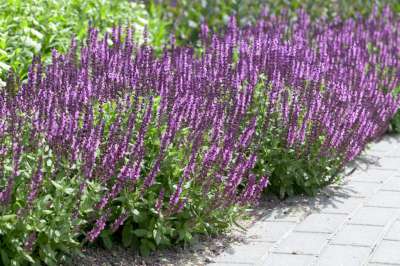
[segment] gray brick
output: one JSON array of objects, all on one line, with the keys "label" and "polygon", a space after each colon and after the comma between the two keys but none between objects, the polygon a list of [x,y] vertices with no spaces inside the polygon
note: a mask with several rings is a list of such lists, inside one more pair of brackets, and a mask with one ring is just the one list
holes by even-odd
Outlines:
[{"label": "gray brick", "polygon": [[349,198],[340,197],[342,198],[335,197],[331,197],[319,202],[316,204],[321,213],[328,213],[345,214],[349,214],[362,205],[364,199],[360,198],[348,197]]},{"label": "gray brick", "polygon": [[334,237],[331,242],[333,244],[355,245],[364,246],[368,246],[372,247],[375,243],[379,237],[384,228],[375,226],[355,225],[345,225]]},{"label": "gray brick", "polygon": [[368,206],[389,207],[387,208],[400,208],[400,192],[390,191],[378,191],[367,203]]},{"label": "gray brick", "polygon": [[398,145],[397,148],[392,150],[392,151],[387,154],[392,157],[400,158],[400,148]]},{"label": "gray brick", "polygon": [[251,241],[247,243],[235,244],[228,248],[214,260],[217,263],[252,263],[259,262],[262,258],[268,254],[268,250],[271,248],[272,244],[267,242]]},{"label": "gray brick", "polygon": [[374,225],[383,226],[387,224],[392,220],[398,215],[398,211],[396,210],[386,208],[374,207],[363,207],[359,209],[349,222],[349,223],[354,224]]},{"label": "gray brick", "polygon": [[353,197],[369,197],[376,193],[380,187],[376,184],[375,183],[357,182],[351,180],[348,182],[342,187],[345,192]]},{"label": "gray brick", "polygon": [[[386,153],[388,154],[385,154],[385,157],[380,159],[378,164],[380,169],[388,170],[397,171],[399,162],[399,158],[395,157],[390,157],[390,153]],[[373,168],[376,168],[376,166],[373,166]]]},{"label": "gray brick", "polygon": [[332,245],[328,245],[323,251],[316,264],[320,266],[356,266],[363,265],[368,259],[368,257],[372,249],[368,247],[346,246]]},{"label": "gray brick", "polygon": [[293,232],[286,238],[281,242],[277,248],[273,250],[274,252],[283,253],[295,254],[306,255],[318,255],[323,247],[328,241],[329,234],[319,233],[311,233],[297,232]]},{"label": "gray brick", "polygon": [[378,142],[372,143],[369,145],[370,149],[369,148],[368,153],[370,153],[374,151],[379,151],[383,153],[390,153],[396,150],[396,147],[399,147],[400,143],[398,137],[394,136],[385,136],[384,138],[379,140]]},{"label": "gray brick", "polygon": [[397,220],[392,224],[390,228],[385,235],[384,238],[387,239],[400,241],[400,220]]},{"label": "gray brick", "polygon": [[355,172],[350,178],[350,180],[360,182],[364,182],[379,183],[377,184],[382,183],[386,181],[390,178],[394,176],[396,173],[396,171],[380,169],[368,168],[367,171],[359,170],[355,171]]},{"label": "gray brick", "polygon": [[338,228],[341,225],[346,221],[347,215],[339,214],[314,213],[305,218],[295,229],[297,231],[317,232],[324,233],[334,233]]},{"label": "gray brick", "polygon": [[265,221],[272,221],[291,222],[298,222],[304,219],[304,218],[309,212],[309,207],[301,206],[288,206],[284,207],[277,207],[272,210],[260,220]]},{"label": "gray brick", "polygon": [[266,241],[271,242],[276,242],[278,241],[287,234],[295,227],[296,223],[292,222],[277,222],[267,221],[263,221],[257,223],[248,230],[247,234],[249,239],[256,240]]},{"label": "gray brick", "polygon": [[256,265],[271,266],[307,266],[312,265],[315,260],[315,256],[307,255],[284,254],[283,254],[273,254],[275,253],[268,255],[266,260],[262,263]]},{"label": "gray brick", "polygon": [[[394,177],[389,180],[382,186],[382,190],[383,190],[400,191],[400,177]],[[400,161],[400,158],[399,159]]]},{"label": "gray brick", "polygon": [[395,241],[383,240],[378,246],[372,257],[371,262],[396,264],[400,264],[400,241]]}]

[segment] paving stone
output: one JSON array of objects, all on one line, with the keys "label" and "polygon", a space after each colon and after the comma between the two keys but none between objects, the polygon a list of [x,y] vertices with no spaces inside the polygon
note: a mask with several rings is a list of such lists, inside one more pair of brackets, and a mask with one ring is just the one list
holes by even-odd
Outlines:
[{"label": "paving stone", "polygon": [[398,137],[390,136],[385,136],[385,137],[377,142],[373,143],[372,143],[369,145],[370,149],[369,148],[368,153],[375,152],[373,151],[378,151],[384,153],[391,153],[396,147],[400,147],[400,141]]},{"label": "paving stone", "polygon": [[326,233],[334,233],[340,225],[341,225],[346,221],[347,215],[341,214],[334,214],[318,213],[314,213],[307,216],[297,227],[296,225],[295,231],[315,232]]},{"label": "paving stone", "polygon": [[376,193],[380,187],[380,186],[374,183],[360,182],[355,182],[351,180],[350,181],[343,185],[342,188],[346,192],[353,197],[369,197]]},{"label": "paving stone", "polygon": [[[382,190],[399,191],[400,191],[400,177],[394,177],[384,183],[381,189]],[[399,160],[400,162],[400,157]]]},{"label": "paving stone", "polygon": [[367,202],[367,206],[374,206],[392,208],[400,208],[400,192],[392,191],[379,191]]},{"label": "paving stone", "polygon": [[317,261],[316,265],[325,266],[357,266],[365,264],[372,249],[368,247],[348,246],[334,245],[328,245],[322,252],[322,254]]},{"label": "paving stone", "polygon": [[217,263],[253,263],[261,261],[262,258],[268,254],[268,250],[272,247],[272,243],[256,241],[251,241],[247,243],[240,243],[233,245],[227,249],[214,260]]},{"label": "paving stone", "polygon": [[397,144],[397,148],[393,149],[392,150],[392,151],[387,154],[390,155],[392,157],[400,158],[400,148]]},{"label": "paving stone", "polygon": [[331,242],[333,244],[354,245],[363,246],[367,246],[372,247],[375,243],[384,229],[384,227],[371,226],[359,225],[345,225],[334,237]]},{"label": "paving stone", "polygon": [[387,170],[397,171],[397,170],[399,166],[399,158],[397,157],[392,157],[391,158],[390,153],[384,155],[385,157],[380,159],[378,163],[378,165],[374,165],[370,168],[377,168]]},{"label": "paving stone", "polygon": [[400,264],[400,241],[397,241],[383,240],[378,246],[371,259],[371,262],[383,263],[392,264]]},{"label": "paving stone", "polygon": [[370,155],[374,156],[378,156],[382,157],[383,156],[389,155],[393,152],[389,151],[381,150],[376,149],[372,150],[373,149],[369,150],[366,152]]},{"label": "paving stone", "polygon": [[261,263],[256,265],[269,266],[307,266],[312,265],[315,260],[315,256],[310,255],[306,255],[284,254],[277,254],[273,253],[269,255],[268,255],[266,260]]},{"label": "paving stone", "polygon": [[260,220],[263,221],[271,221],[290,222],[298,222],[304,219],[304,217],[310,212],[309,207],[301,206],[295,206],[293,207],[288,207],[276,208],[272,210]]},{"label": "paving stone", "polygon": [[325,201],[318,202],[318,208],[321,213],[328,213],[345,214],[349,214],[362,205],[364,199],[360,198],[348,197],[349,198],[339,197],[341,198],[336,197],[332,197],[324,200]]},{"label": "paving stone", "polygon": [[397,220],[392,224],[390,228],[385,235],[384,238],[387,239],[400,241],[400,220]]},{"label": "paving stone", "polygon": [[362,170],[356,170],[353,175],[350,176],[350,180],[360,182],[381,183],[383,183],[396,174],[396,171],[390,170],[377,169],[373,168],[368,168],[366,171]]},{"label": "paving stone", "polygon": [[284,253],[306,255],[318,255],[323,247],[328,241],[329,234],[321,233],[313,233],[297,232],[293,232],[281,242],[277,248],[272,251],[279,253]]},{"label": "paving stone", "polygon": [[247,231],[248,238],[252,240],[259,241],[257,240],[272,242],[277,242],[288,233],[295,227],[296,223],[292,222],[286,222],[280,221],[276,222],[270,221],[263,221],[257,223],[253,226]]},{"label": "paving stone", "polygon": [[349,222],[349,223],[353,224],[372,225],[383,226],[387,224],[398,215],[398,211],[393,209],[376,207],[363,207],[359,209],[358,209],[354,216],[353,216]]}]

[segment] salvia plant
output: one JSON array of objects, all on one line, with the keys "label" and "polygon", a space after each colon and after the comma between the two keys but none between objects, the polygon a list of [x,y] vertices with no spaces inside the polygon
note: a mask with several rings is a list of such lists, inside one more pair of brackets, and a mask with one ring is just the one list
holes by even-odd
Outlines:
[{"label": "salvia plant", "polygon": [[212,34],[204,24],[201,29],[201,50],[176,46],[173,38],[160,54],[145,42],[141,44],[132,41],[132,29],[115,28],[111,34],[100,38],[97,30],[90,29],[86,43],[80,49],[73,38],[68,52],[62,55],[53,50],[51,65],[44,66],[37,57],[29,68],[28,81],[16,90],[11,85],[0,91],[0,190],[0,253],[3,264],[19,265],[27,262],[53,264],[68,260],[67,253],[79,252],[80,245],[100,240],[108,248],[117,240],[125,246],[136,246],[144,255],[157,248],[180,242],[189,242],[196,233],[214,234],[228,228],[246,206],[257,203],[262,191],[268,188],[282,197],[296,193],[313,194],[320,187],[334,181],[345,164],[359,154],[368,143],[385,132],[400,103],[394,92],[399,85],[399,23],[388,9],[382,14],[374,13],[367,19],[340,20],[313,25],[305,13],[300,13],[297,22],[282,16],[263,16],[256,25],[243,28],[238,27],[233,18],[224,34]]}]

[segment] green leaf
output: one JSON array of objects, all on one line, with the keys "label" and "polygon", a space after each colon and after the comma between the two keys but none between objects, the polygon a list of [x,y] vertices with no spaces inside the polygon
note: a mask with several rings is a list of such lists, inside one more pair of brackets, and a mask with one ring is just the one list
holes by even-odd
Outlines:
[{"label": "green leaf", "polygon": [[140,253],[144,256],[148,256],[150,253],[150,251],[154,251],[156,248],[156,247],[152,241],[146,239],[142,239],[141,242],[140,249]]},{"label": "green leaf", "polygon": [[28,261],[33,264],[34,262],[35,264],[35,261],[28,253],[24,252],[22,252],[23,257]]},{"label": "green leaf", "polygon": [[8,71],[10,68],[10,66],[5,63],[1,62],[0,63],[0,70]]},{"label": "green leaf", "polygon": [[0,222],[6,222],[15,221],[17,217],[17,215],[15,214],[8,214],[10,215],[6,215],[0,216]]},{"label": "green leaf", "polygon": [[7,252],[3,249],[0,249],[0,254],[3,265],[8,265],[12,264],[10,262],[9,256],[8,258]]},{"label": "green leaf", "polygon": [[63,186],[56,182],[57,181],[51,180],[49,181],[54,185],[57,190],[63,190]]},{"label": "green leaf", "polygon": [[153,232],[153,236],[156,244],[159,245],[162,239],[162,234],[159,229],[154,229]]},{"label": "green leaf", "polygon": [[31,28],[30,31],[33,35],[39,39],[42,39],[43,38],[43,34],[36,30],[37,29]]},{"label": "green leaf", "polygon": [[131,223],[125,223],[123,227],[122,234],[122,243],[125,248],[130,247],[132,243],[133,238],[134,236],[132,231],[132,227]]},{"label": "green leaf", "polygon": [[100,236],[102,240],[102,242],[107,249],[111,249],[112,247],[112,242],[110,234],[110,232],[107,228],[106,230],[103,230]]},{"label": "green leaf", "polygon": [[149,232],[147,230],[143,229],[136,229],[135,231],[134,229],[134,234],[139,237],[146,237],[144,236],[148,235]]},{"label": "green leaf", "polygon": [[[35,41],[31,38],[27,36],[26,35],[23,39],[23,42],[25,46],[33,48],[37,54],[41,49],[41,44]],[[25,52],[30,52],[26,50],[25,50]]]},{"label": "green leaf", "polygon": [[150,254],[150,250],[149,247],[148,247],[145,245],[141,244],[140,247],[140,252],[142,256],[146,257]]}]

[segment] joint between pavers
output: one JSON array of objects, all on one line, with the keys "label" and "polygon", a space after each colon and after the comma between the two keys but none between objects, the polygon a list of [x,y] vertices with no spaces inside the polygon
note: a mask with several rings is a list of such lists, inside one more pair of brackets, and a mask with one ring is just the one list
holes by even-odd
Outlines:
[{"label": "joint between pavers", "polygon": [[379,227],[383,228],[386,226],[384,225],[371,224],[363,223],[356,223],[349,221],[351,222],[346,223],[349,225],[365,226],[374,227]]},{"label": "joint between pavers", "polygon": [[351,211],[352,212],[347,212],[341,211],[343,212],[329,211],[324,211],[322,210],[318,212],[321,214],[325,214],[340,215],[344,215],[342,216],[347,215],[347,216],[349,215],[353,212]]},{"label": "joint between pavers", "polygon": [[317,253],[312,253],[298,252],[300,253],[295,252],[291,252],[277,251],[272,251],[268,254],[279,254],[292,255],[296,256],[297,255],[302,256],[300,255],[315,256],[319,256],[320,254],[321,253],[315,254]]},{"label": "joint between pavers", "polygon": [[323,231],[313,231],[301,230],[295,229],[291,232],[305,233],[316,234],[324,234],[329,235],[334,234],[329,232]]},{"label": "joint between pavers", "polygon": [[[278,242],[276,241],[271,240],[255,239],[250,239],[250,242],[263,243],[274,244]],[[246,244],[248,243],[243,243]]]},{"label": "joint between pavers", "polygon": [[370,245],[356,244],[352,244],[336,243],[330,242],[329,245],[338,246],[354,247],[360,247],[371,248],[371,246]]},{"label": "joint between pavers", "polygon": [[381,262],[377,261],[370,261],[370,263],[375,264],[382,265],[395,266],[399,266],[400,264],[396,263]]},{"label": "joint between pavers", "polygon": [[400,242],[399,240],[387,239],[384,238],[382,239],[390,242]]},{"label": "joint between pavers", "polygon": [[393,242],[400,242],[400,240],[398,239],[396,239],[388,237],[384,237],[382,240]]},{"label": "joint between pavers", "polygon": [[376,167],[372,166],[367,169],[370,169],[385,171],[390,171],[394,172],[398,171],[398,169],[392,168],[388,168]]},{"label": "joint between pavers", "polygon": [[353,180],[355,179],[351,180],[353,182],[358,183],[362,183],[377,184],[383,184],[383,182],[381,181],[376,181],[360,180]]},{"label": "joint between pavers", "polygon": [[299,221],[287,220],[280,219],[278,220],[271,219],[267,219],[265,220],[260,220],[257,222],[270,222],[285,223],[291,223],[295,224],[299,223]]},{"label": "joint between pavers", "polygon": [[373,205],[367,204],[363,206],[368,207],[374,207],[388,209],[392,209],[396,210],[400,209],[400,205],[399,207],[386,206],[378,205]]},{"label": "joint between pavers", "polygon": [[233,261],[225,260],[227,261],[220,260],[222,261],[217,260],[219,261],[213,261],[211,264],[210,262],[210,266],[212,266],[212,264],[221,264],[238,265],[254,265],[255,263],[256,262],[252,262],[248,263],[250,262]]},{"label": "joint between pavers", "polygon": [[389,192],[400,192],[400,189],[386,189],[382,188],[381,190],[380,188],[380,191]]}]

